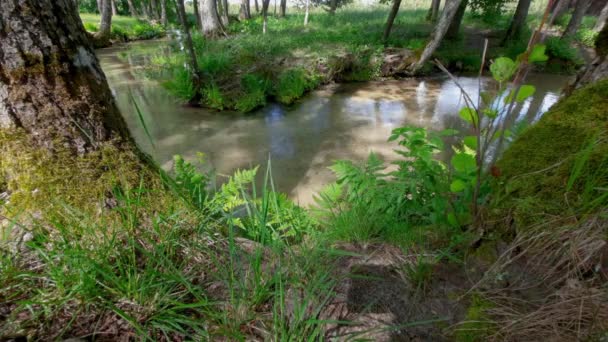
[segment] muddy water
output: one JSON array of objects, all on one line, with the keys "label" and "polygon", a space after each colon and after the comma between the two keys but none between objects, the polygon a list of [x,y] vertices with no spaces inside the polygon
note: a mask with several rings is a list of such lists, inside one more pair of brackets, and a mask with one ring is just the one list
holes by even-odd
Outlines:
[{"label": "muddy water", "polygon": [[[442,77],[410,80],[398,80],[332,85],[313,92],[296,104],[290,107],[273,104],[247,115],[183,107],[178,100],[171,96],[157,83],[145,78],[139,67],[160,50],[163,42],[147,42],[134,45],[100,50],[98,56],[119,105],[137,142],[165,168],[170,169],[173,155],[180,154],[187,159],[194,159],[198,151],[205,153],[210,166],[220,174],[228,174],[237,169],[260,165],[266,166],[270,157],[275,186],[302,204],[311,204],[313,194],[335,178],[328,168],[335,159],[364,160],[372,150],[388,161],[393,160],[395,144],[386,142],[391,130],[404,125],[413,125],[438,130],[446,128],[465,129],[457,114],[464,103],[454,82]],[[537,87],[536,96],[517,108],[512,117],[507,119],[508,123],[536,121],[558,98],[560,90],[568,81],[567,77],[552,75],[530,75],[527,81]],[[476,98],[478,80],[472,77],[459,77],[459,83]],[[150,140],[132,101],[132,97],[137,102],[151,138]]]}]

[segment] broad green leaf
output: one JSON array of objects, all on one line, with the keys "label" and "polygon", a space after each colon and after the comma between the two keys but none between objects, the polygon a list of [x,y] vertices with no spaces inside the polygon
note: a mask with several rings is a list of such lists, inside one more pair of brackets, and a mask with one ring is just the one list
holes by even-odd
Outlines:
[{"label": "broad green leaf", "polygon": [[[519,90],[516,96],[515,97],[515,101],[518,102],[522,102],[524,101],[535,93],[536,89],[534,86],[530,85],[522,85]],[[510,103],[511,101],[512,103],[514,90],[513,89],[505,99],[505,103]]]},{"label": "broad green leaf", "polygon": [[537,62],[544,62],[548,60],[548,56],[545,53],[546,49],[546,45],[540,44],[536,44],[532,49],[532,50],[528,58],[528,62],[532,63]]},{"label": "broad green leaf", "polygon": [[513,75],[517,68],[517,64],[511,59],[507,57],[499,57],[491,64],[490,69],[494,79],[497,81],[502,82],[508,81]]},{"label": "broad green leaf", "polygon": [[495,109],[489,108],[487,108],[483,110],[483,114],[489,118],[492,119],[496,118],[498,115],[498,111]]},{"label": "broad green leaf", "polygon": [[476,169],[476,162],[474,157],[468,154],[464,153],[457,153],[452,157],[451,162],[452,165],[457,172],[468,174],[474,172]]},{"label": "broad green leaf", "polygon": [[455,193],[463,191],[466,187],[466,183],[458,178],[451,183],[450,188],[451,192]]},{"label": "broad green leaf", "polygon": [[439,132],[439,136],[453,136],[458,135],[459,131],[455,129],[446,129]]},{"label": "broad green leaf", "polygon": [[459,225],[458,221],[456,217],[455,213],[451,212],[447,215],[447,220],[450,225],[454,227],[458,227]]},{"label": "broad green leaf", "polygon": [[473,123],[477,121],[476,119],[475,121],[477,114],[476,116],[476,112],[473,108],[467,107],[465,107],[460,110],[459,114],[462,119],[470,123]]},{"label": "broad green leaf", "polygon": [[476,150],[477,148],[477,137],[475,136],[467,136],[463,138],[463,141],[465,145],[473,150]]}]

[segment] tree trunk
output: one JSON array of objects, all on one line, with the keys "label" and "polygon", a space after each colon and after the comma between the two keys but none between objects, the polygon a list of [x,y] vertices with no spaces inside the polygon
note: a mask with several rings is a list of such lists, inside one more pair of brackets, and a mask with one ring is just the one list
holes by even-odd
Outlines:
[{"label": "tree trunk", "polygon": [[393,0],[393,2],[391,10],[389,14],[383,36],[383,41],[385,45],[386,45],[395,19],[398,13],[400,6],[402,0]]},{"label": "tree trunk", "polygon": [[335,14],[336,10],[338,6],[338,0],[331,0],[330,3],[330,11],[329,11],[331,15]]},{"label": "tree trunk", "polygon": [[608,20],[608,1],[601,11],[599,15],[595,26],[594,29],[597,32],[601,32],[605,25]]},{"label": "tree trunk", "polygon": [[0,1],[0,45],[2,49],[0,53],[0,128],[11,129],[22,129],[40,146],[53,151],[55,146],[65,146],[80,154],[95,150],[101,143],[117,137],[130,142],[130,136],[125,122],[120,114],[101,68],[84,29],[73,0],[21,0],[17,1]]},{"label": "tree trunk", "polygon": [[127,0],[128,8],[131,16],[133,17],[137,17],[138,15],[138,14],[134,5],[133,0]]},{"label": "tree trunk", "polygon": [[258,0],[256,0],[254,1],[256,13],[259,13],[260,11],[259,7]]},{"label": "tree trunk", "polygon": [[440,8],[441,0],[432,0],[431,6],[428,11],[426,19],[429,21],[433,22],[437,21],[437,20],[439,13]]},{"label": "tree trunk", "polygon": [[105,45],[109,39],[111,34],[112,10],[111,4],[111,0],[102,0],[102,7],[101,18],[100,22],[99,29],[96,35],[96,39],[102,44],[100,45]]},{"label": "tree trunk", "polygon": [[185,35],[184,47],[186,51],[188,60],[188,65],[190,69],[194,91],[194,97],[189,101],[191,105],[198,105],[202,97],[201,93],[202,84],[196,55],[189,27],[188,26],[187,18],[184,4],[184,0],[177,0],[177,9],[178,15],[183,31],[184,37]]},{"label": "tree trunk", "polygon": [[285,17],[286,15],[287,0],[281,0],[280,3],[280,7],[279,16],[281,17]]},{"label": "tree trunk", "polygon": [[221,0],[222,2],[223,11],[222,12],[222,18],[221,16],[222,23],[224,26],[228,26],[229,24],[229,5],[227,0]]},{"label": "tree trunk", "polygon": [[150,12],[151,16],[150,19],[158,19],[159,17],[158,5],[157,0],[150,0]]},{"label": "tree trunk", "polygon": [[264,35],[267,31],[267,17],[270,0],[263,0],[262,2],[262,6],[263,24],[263,33]]},{"label": "tree trunk", "polygon": [[193,0],[193,6],[194,14],[196,18],[196,21],[197,29],[200,30],[202,29],[202,24],[200,14],[200,9],[198,0]]},{"label": "tree trunk", "polygon": [[249,0],[241,0],[241,2],[239,14],[239,19],[242,20],[246,20],[251,18],[251,15],[249,5]]},{"label": "tree trunk", "polygon": [[452,40],[458,38],[460,29],[469,0],[462,0],[455,15],[450,24],[446,34],[444,38]]},{"label": "tree trunk", "polygon": [[565,91],[566,95],[570,94],[574,90],[584,86],[604,79],[608,79],[608,25],[605,25],[599,34],[596,43],[596,50],[598,54],[595,60],[591,63],[582,71],[578,74],[576,79],[573,83],[569,85]]},{"label": "tree trunk", "polygon": [[524,28],[526,24],[526,21],[531,3],[531,0],[519,0],[516,10],[512,19],[509,27],[503,40],[502,45],[511,40],[518,39],[521,35]]},{"label": "tree trunk", "polygon": [[431,38],[421,55],[418,61],[414,63],[408,68],[411,73],[415,73],[420,70],[440,45],[451,23],[459,9],[460,5],[463,0],[447,0],[439,21],[431,35]]},{"label": "tree trunk", "polygon": [[550,18],[548,22],[548,25],[554,25],[555,21],[564,14],[568,9],[569,5],[571,1],[569,0],[558,0],[553,10]]},{"label": "tree trunk", "polygon": [[111,5],[112,15],[115,16],[117,15],[117,10],[115,0],[109,0],[111,1]]},{"label": "tree trunk", "polygon": [[562,36],[562,38],[574,37],[579,28],[585,14],[590,4],[590,0],[578,0],[575,8],[571,18]]},{"label": "tree trunk", "polygon": [[150,19],[151,19],[151,15],[149,5],[146,1],[142,0],[141,1],[142,13],[143,13],[145,18]]},{"label": "tree trunk", "polygon": [[168,24],[167,11],[167,0],[160,0],[161,10],[161,23],[165,28]]},{"label": "tree trunk", "polygon": [[208,37],[216,37],[220,29],[220,22],[217,13],[216,0],[201,0],[200,4],[199,13],[201,20],[201,30],[204,35]]},{"label": "tree trunk", "polygon": [[306,0],[305,9],[305,15],[304,22],[304,26],[307,26],[308,24],[309,18],[309,14],[310,0]]},{"label": "tree trunk", "polygon": [[102,5],[103,0],[96,0],[98,13],[101,14],[103,10],[102,9],[103,6]]}]

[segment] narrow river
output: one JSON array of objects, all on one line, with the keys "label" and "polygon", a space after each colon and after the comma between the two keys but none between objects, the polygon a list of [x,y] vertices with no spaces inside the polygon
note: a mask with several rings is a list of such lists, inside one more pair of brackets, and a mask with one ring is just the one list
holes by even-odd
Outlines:
[{"label": "narrow river", "polygon": [[[99,50],[98,55],[119,106],[138,144],[165,168],[170,170],[173,155],[179,154],[188,159],[195,159],[197,152],[205,153],[210,166],[221,175],[227,175],[235,170],[259,165],[266,166],[270,157],[275,186],[303,205],[311,203],[313,194],[335,178],[328,168],[337,159],[364,160],[372,150],[388,161],[394,160],[396,156],[392,151],[397,144],[386,142],[391,130],[404,125],[413,125],[438,130],[446,128],[465,129],[457,113],[464,103],[454,82],[442,77],[329,85],[311,93],[295,105],[289,107],[273,104],[249,114],[242,114],[184,107],[159,84],[146,78],[140,70],[142,63],[161,51],[163,42],[148,41]],[[537,87],[536,95],[519,107],[507,121],[512,125],[517,122],[534,122],[557,100],[561,89],[568,81],[566,76],[533,74],[529,76],[527,82]],[[475,77],[459,77],[459,83],[476,98],[478,83]],[[148,138],[132,100],[139,106],[153,143]]]}]

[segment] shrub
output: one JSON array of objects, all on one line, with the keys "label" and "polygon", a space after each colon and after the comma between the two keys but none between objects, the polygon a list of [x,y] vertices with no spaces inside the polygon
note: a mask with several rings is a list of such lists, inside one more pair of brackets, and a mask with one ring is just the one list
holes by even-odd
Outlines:
[{"label": "shrub", "polygon": [[282,103],[291,104],[303,95],[307,90],[312,88],[314,84],[310,84],[306,71],[301,68],[297,68],[293,69],[289,69],[282,73],[278,78],[275,87],[275,92],[277,100]]}]

